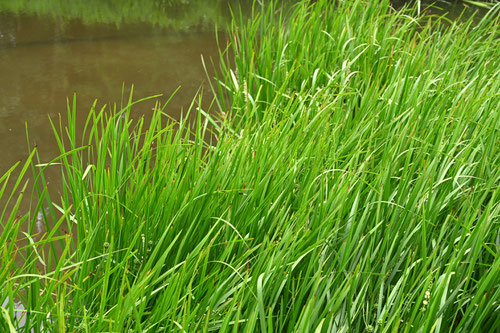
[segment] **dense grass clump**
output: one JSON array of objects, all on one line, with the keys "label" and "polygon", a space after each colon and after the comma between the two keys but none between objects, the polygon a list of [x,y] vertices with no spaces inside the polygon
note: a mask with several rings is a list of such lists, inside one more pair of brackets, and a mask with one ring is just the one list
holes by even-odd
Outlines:
[{"label": "dense grass clump", "polygon": [[[1,298],[9,300],[0,318],[6,330],[23,318],[23,331],[114,332],[195,332],[199,331],[244,332],[491,332],[500,327],[500,258],[499,205],[500,51],[498,6],[479,22],[452,23],[438,17],[417,17],[411,12],[394,12],[387,1],[320,1],[302,1],[284,16],[273,2],[265,7],[255,5],[252,21],[232,28],[230,49],[220,52],[225,62],[212,84],[217,95],[212,110],[190,109],[197,117],[196,125],[164,120],[162,107],[156,107],[150,124],[131,121],[132,98],[122,110],[91,109],[84,131],[74,129],[75,107],[69,107],[67,129],[53,127],[62,153],[57,161],[32,166],[37,177],[34,206],[50,208],[43,217],[48,231],[40,236],[35,229],[36,215],[2,214]],[[60,198],[49,198],[42,169],[61,167],[65,185]],[[21,300],[26,311],[15,313],[14,299]],[[58,232],[61,223],[74,232],[65,235]],[[15,263],[13,253],[25,258],[23,266]],[[20,233],[22,223],[29,226],[27,233]],[[208,143],[209,131],[218,141]],[[9,176],[0,179],[3,187]]]}]

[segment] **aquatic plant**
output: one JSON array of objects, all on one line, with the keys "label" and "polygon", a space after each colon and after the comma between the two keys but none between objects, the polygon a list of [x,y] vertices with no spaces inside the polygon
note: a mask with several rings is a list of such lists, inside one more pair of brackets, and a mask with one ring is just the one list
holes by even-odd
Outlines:
[{"label": "aquatic plant", "polygon": [[485,0],[481,1],[471,0],[464,0],[465,3],[473,5],[478,7],[487,8],[492,8],[494,5],[499,3],[499,1],[497,0]]},{"label": "aquatic plant", "polygon": [[[76,103],[68,103],[67,128],[52,123],[62,156],[53,161],[25,162],[23,174],[31,166],[36,177],[33,211],[42,211],[47,233],[34,234],[35,215],[2,214],[1,298],[9,300],[0,318],[5,330],[20,326],[16,318],[24,317],[21,331],[210,331],[286,332],[493,331],[500,326],[499,192],[500,58],[498,5],[480,21],[450,22],[441,17],[417,17],[413,11],[394,12],[388,1],[320,1],[302,1],[289,13],[282,13],[274,2],[262,7],[255,2],[252,21],[233,25],[230,49],[221,49],[223,64],[212,84],[216,96],[210,110],[202,110],[195,98],[189,112],[197,118],[191,125],[186,118],[177,122],[165,117],[165,106],[157,105],[148,124],[142,119],[133,122],[130,111],[139,101],[130,100],[121,108],[91,108],[84,129],[75,128]],[[65,185],[59,198],[49,197],[43,169],[60,167]],[[26,310],[15,316],[14,298],[21,300]],[[0,197],[10,173],[0,178]],[[19,233],[21,223],[30,224],[26,234]],[[24,256],[24,264],[17,264],[13,255]],[[60,233],[62,223],[71,233]]]}]

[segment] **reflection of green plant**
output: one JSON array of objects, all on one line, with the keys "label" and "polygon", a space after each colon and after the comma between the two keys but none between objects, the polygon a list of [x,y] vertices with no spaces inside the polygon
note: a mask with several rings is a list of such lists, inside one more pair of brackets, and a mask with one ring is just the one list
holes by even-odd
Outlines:
[{"label": "reflection of green plant", "polygon": [[237,5],[237,1],[217,0],[144,0],[139,1],[133,0],[110,0],[106,1],[96,0],[76,0],[72,1],[58,0],[37,1],[21,0],[11,0],[7,1],[0,1],[0,12],[24,13],[38,15],[46,15],[66,19],[78,19],[86,23],[110,23],[118,25],[125,23],[145,22],[164,27],[174,27],[178,29],[187,29],[201,24],[213,27],[214,23],[220,23],[221,18],[228,18],[228,4]]}]

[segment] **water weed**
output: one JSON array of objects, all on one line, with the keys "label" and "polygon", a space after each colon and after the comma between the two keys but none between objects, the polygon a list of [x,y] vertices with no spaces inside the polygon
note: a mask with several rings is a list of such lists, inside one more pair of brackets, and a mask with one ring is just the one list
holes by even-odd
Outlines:
[{"label": "water weed", "polygon": [[[232,26],[230,49],[221,49],[222,66],[212,84],[216,96],[211,110],[201,110],[196,99],[189,110],[197,122],[167,120],[164,106],[157,105],[150,123],[131,120],[130,112],[137,102],[130,98],[123,108],[91,108],[83,132],[75,128],[76,107],[69,103],[67,128],[52,126],[62,154],[54,163],[29,163],[38,177],[33,202],[51,209],[44,216],[49,231],[23,248],[26,264],[18,265],[11,259],[18,242],[2,242],[2,299],[20,298],[25,306],[23,330],[85,332],[111,331],[334,332],[493,331],[499,327],[499,198],[500,58],[498,5],[479,22],[445,23],[441,17],[419,17],[412,11],[394,11],[388,1],[301,1],[288,12],[281,12],[275,1],[263,7],[255,2],[252,21]],[[49,198],[42,169],[60,167],[65,185],[59,198]],[[19,223],[35,223],[34,215],[18,219],[2,216],[3,234],[17,238]],[[5,325],[18,325],[11,301],[1,317]],[[56,227],[65,222],[71,235],[61,234]],[[44,261],[42,274],[36,264]]]}]

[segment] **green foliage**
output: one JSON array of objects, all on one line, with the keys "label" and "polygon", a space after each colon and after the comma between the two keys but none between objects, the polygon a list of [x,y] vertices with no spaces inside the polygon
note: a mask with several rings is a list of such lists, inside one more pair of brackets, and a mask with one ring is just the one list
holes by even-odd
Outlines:
[{"label": "green foliage", "polygon": [[[123,109],[90,109],[84,130],[75,129],[76,103],[68,106],[68,128],[53,126],[62,155],[52,163],[32,165],[37,178],[35,207],[50,206],[46,233],[34,239],[35,216],[2,215],[1,299],[21,299],[26,309],[24,329],[78,332],[176,331],[267,332],[397,332],[493,331],[500,326],[499,250],[500,176],[499,129],[500,51],[498,6],[479,22],[450,23],[439,17],[417,17],[411,12],[394,12],[387,1],[336,1],[301,2],[284,15],[273,2],[264,7],[254,4],[253,18],[245,25],[234,25],[230,50],[220,50],[225,61],[213,86],[217,94],[213,110],[200,110],[195,99],[190,112],[198,118],[194,126],[164,119],[164,108],[157,105],[150,124],[131,120],[132,96]],[[42,170],[60,166],[65,186],[58,200],[48,196]],[[29,243],[19,249],[19,225],[27,222]],[[17,265],[11,255],[17,251],[25,257],[24,265]],[[57,231],[63,222],[73,233],[67,236]],[[16,318],[9,303],[10,318]],[[5,185],[9,172],[0,181]]]},{"label": "green foliage", "polygon": [[482,1],[468,0],[464,0],[465,3],[473,5],[478,7],[487,8],[492,8],[494,5],[499,3],[499,0],[486,0]]}]

